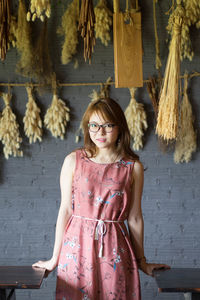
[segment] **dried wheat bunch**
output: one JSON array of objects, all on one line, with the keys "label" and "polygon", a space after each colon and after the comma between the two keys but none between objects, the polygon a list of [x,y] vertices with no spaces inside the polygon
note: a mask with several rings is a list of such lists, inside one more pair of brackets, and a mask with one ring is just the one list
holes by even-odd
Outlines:
[{"label": "dried wheat bunch", "polygon": [[3,93],[2,96],[5,104],[5,108],[3,109],[2,114],[0,121],[0,139],[4,146],[3,149],[4,155],[6,159],[13,155],[14,157],[19,156],[23,156],[23,152],[20,149],[20,144],[22,143],[22,139],[21,139],[19,130],[19,126],[16,120],[16,117],[12,111],[10,105],[9,105],[12,95],[10,94]]},{"label": "dried wheat bunch", "polygon": [[40,116],[40,110],[37,105],[33,97],[32,92],[32,87],[26,87],[26,89],[28,96],[28,102],[26,105],[26,112],[24,118],[23,117],[25,135],[29,138],[29,143],[31,144],[36,142],[37,140],[41,142],[42,140],[42,122]]},{"label": "dried wheat bunch", "polygon": [[[182,0],[183,5],[182,3],[183,12],[182,19],[183,17],[181,32],[181,60],[182,60],[187,57],[190,61],[193,59],[194,53],[192,49],[192,45],[190,37],[190,25],[194,25],[198,28],[200,28],[200,2],[195,0]],[[177,13],[176,8],[171,14],[168,21],[167,31],[172,35],[173,31],[173,28],[174,18]],[[176,2],[179,3],[177,4],[181,5],[180,0]]]},{"label": "dried wheat bunch", "polygon": [[110,32],[111,34],[112,18],[112,13],[108,8],[106,4],[106,0],[99,0],[99,1],[97,5],[94,10],[96,23],[95,24],[95,34],[96,38],[99,38],[104,45],[108,47],[108,43],[111,39]]},{"label": "dried wheat bunch", "polygon": [[177,140],[176,140],[174,156],[174,162],[176,163],[180,163],[184,162],[188,163],[191,159],[192,155],[192,153],[196,151],[197,147],[197,139],[196,134],[194,130],[193,124],[194,118],[193,119],[192,109],[187,93],[188,80],[186,76],[185,78],[184,91],[183,99],[181,105],[181,113],[179,126]]},{"label": "dried wheat bunch", "polygon": [[59,27],[57,32],[60,34],[65,36],[65,39],[62,48],[61,60],[62,64],[67,64],[71,61],[74,54],[76,54],[77,50],[78,38],[78,30],[77,26],[79,18],[79,13],[77,5],[77,0],[73,0],[70,5],[69,4],[62,18],[62,22],[61,27]]},{"label": "dried wheat bunch", "polygon": [[173,33],[172,38],[170,45],[169,53],[164,76],[163,84],[160,95],[158,114],[156,130],[156,133],[165,140],[170,141],[168,140],[176,139],[177,135],[178,113],[179,89],[180,64],[181,41],[182,11],[182,7],[178,7],[177,14],[174,19]]},{"label": "dried wheat bunch", "polygon": [[50,107],[47,111],[45,115],[44,122],[46,128],[50,130],[52,134],[55,138],[59,138],[63,140],[64,138],[67,123],[70,119],[70,114],[69,116],[70,109],[66,106],[65,102],[58,98],[58,95],[54,91],[52,102]]},{"label": "dried wheat bunch", "polygon": [[26,18],[27,16],[27,21],[35,21],[36,18],[38,18],[43,22],[45,18],[45,16],[49,18],[50,18],[51,12],[51,7],[50,0],[31,0],[30,6],[30,10],[28,12]]},{"label": "dried wheat bunch", "polygon": [[138,150],[143,147],[142,136],[143,138],[144,133],[143,131],[148,128],[146,114],[144,110],[143,104],[137,102],[135,98],[135,94],[136,88],[130,88],[131,99],[129,104],[125,111],[125,115],[130,132],[130,133],[134,140],[133,147],[134,150]]}]

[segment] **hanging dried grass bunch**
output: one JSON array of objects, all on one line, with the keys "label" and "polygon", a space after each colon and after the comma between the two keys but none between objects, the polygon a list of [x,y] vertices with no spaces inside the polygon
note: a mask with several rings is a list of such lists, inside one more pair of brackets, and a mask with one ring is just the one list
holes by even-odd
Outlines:
[{"label": "hanging dried grass bunch", "polygon": [[77,0],[73,0],[70,5],[69,4],[62,18],[62,24],[60,28],[56,31],[60,34],[65,36],[65,39],[62,48],[61,60],[62,64],[67,64],[71,61],[74,54],[76,54],[77,50],[78,38],[78,30],[77,26],[79,17],[79,10],[78,8],[79,0],[77,4]]},{"label": "hanging dried grass bunch", "polygon": [[[106,82],[106,84],[102,84],[101,87],[100,91],[94,90],[92,92],[89,96],[91,99],[91,101],[88,106],[92,103],[91,102],[97,101],[104,98],[109,98],[109,94],[110,90],[109,90],[112,79],[113,78],[109,77]],[[80,139],[81,132],[83,132],[83,130],[82,123],[80,123],[79,129],[77,131],[75,137],[75,142],[78,143]]]},{"label": "hanging dried grass bunch", "polygon": [[[195,0],[182,0],[182,5],[184,9],[185,13],[184,12],[183,18],[181,32],[181,60],[182,60],[187,57],[190,61],[193,59],[194,53],[192,49],[192,45],[190,37],[190,27],[193,25],[200,29],[200,2]],[[169,18],[168,23],[167,30],[170,35],[174,34],[173,33],[173,22],[175,14],[176,14],[176,10],[173,10]]]},{"label": "hanging dried grass bunch", "polygon": [[16,38],[17,36],[16,46],[19,53],[21,57],[20,58],[19,62],[17,63],[16,70],[18,73],[26,77],[32,77],[33,71],[32,65],[34,60],[32,43],[31,42],[31,31],[30,24],[27,22],[26,17],[26,9],[25,5],[24,0],[19,0],[18,15],[18,20]]},{"label": "hanging dried grass bunch", "polygon": [[185,74],[184,85],[184,92],[183,99],[181,105],[181,112],[180,121],[177,139],[175,144],[174,161],[176,163],[180,163],[184,162],[188,163],[191,159],[192,157],[192,153],[196,151],[197,145],[197,139],[196,134],[194,130],[193,124],[194,118],[193,119],[192,109],[187,93],[188,80],[188,76],[186,75]]},{"label": "hanging dried grass bunch", "polygon": [[37,105],[34,99],[32,94],[33,88],[31,87],[26,87],[26,89],[28,97],[28,102],[26,105],[26,112],[24,118],[23,117],[25,135],[29,138],[29,143],[31,144],[36,142],[37,140],[41,142],[42,140],[42,122],[40,116],[40,110]]},{"label": "hanging dried grass bunch", "polygon": [[0,139],[4,146],[3,149],[4,155],[7,160],[10,156],[23,156],[23,152],[20,149],[20,144],[22,143],[22,139],[21,139],[19,130],[19,126],[16,120],[16,117],[12,111],[10,105],[10,101],[12,97],[13,96],[9,93],[3,93],[2,96],[5,104],[5,108],[3,110],[2,115],[0,121]]},{"label": "hanging dried grass bunch", "polygon": [[106,0],[99,0],[98,4],[97,5],[94,10],[96,23],[95,24],[95,32],[96,38],[99,38],[104,45],[108,47],[108,43],[111,39],[110,32],[111,34],[112,18],[112,13],[108,8],[106,4]]},{"label": "hanging dried grass bunch", "polygon": [[84,56],[85,62],[88,58],[89,59],[89,63],[91,63],[91,57],[93,50],[94,52],[95,40],[95,35],[94,31],[95,21],[95,17],[93,5],[93,1],[91,0],[82,0],[81,3],[81,8],[79,21],[78,30],[81,32],[81,36],[84,40]]},{"label": "hanging dried grass bunch", "polygon": [[0,7],[0,57],[2,61],[5,60],[7,51],[9,47],[9,43],[10,27],[11,20],[10,7],[10,1],[8,0],[1,0]]},{"label": "hanging dried grass bunch", "polygon": [[144,134],[144,130],[148,128],[146,114],[144,110],[143,104],[137,102],[135,98],[135,94],[136,88],[130,88],[131,99],[129,104],[125,111],[125,115],[130,132],[130,133],[134,140],[133,147],[133,149],[137,151],[138,150],[143,147],[143,143],[142,138]]},{"label": "hanging dried grass bunch", "polygon": [[17,22],[15,17],[13,16],[11,16],[10,28],[9,37],[9,50],[11,46],[14,47],[16,47],[17,31]]},{"label": "hanging dried grass bunch", "polygon": [[45,16],[49,18],[50,18],[51,12],[51,7],[50,0],[31,0],[30,6],[30,10],[28,12],[26,18],[27,16],[27,21],[35,21],[36,18],[39,18],[42,22],[45,20]]},{"label": "hanging dried grass bunch", "polygon": [[58,96],[56,92],[56,88],[53,88],[53,97],[52,102],[50,107],[47,111],[44,118],[44,123],[46,127],[46,128],[50,130],[52,135],[56,138],[60,138],[63,141],[66,129],[67,122],[71,119],[69,114],[70,110],[66,105],[64,101],[58,98]]},{"label": "hanging dried grass bunch", "polygon": [[170,141],[168,140],[176,139],[177,135],[178,113],[179,89],[180,64],[180,55],[181,35],[180,35],[182,23],[182,15],[183,11],[181,6],[178,6],[176,10],[176,14],[174,18],[174,22],[173,33],[171,42],[169,52],[163,83],[160,95],[158,116],[157,120],[156,133],[165,140]]},{"label": "hanging dried grass bunch", "polygon": [[34,78],[36,78],[38,82],[45,84],[51,84],[52,78],[52,64],[50,55],[49,50],[48,37],[48,33],[47,29],[48,27],[47,20],[46,18],[43,24],[42,23],[42,28],[39,35],[34,51],[34,60],[32,63],[33,74]]}]

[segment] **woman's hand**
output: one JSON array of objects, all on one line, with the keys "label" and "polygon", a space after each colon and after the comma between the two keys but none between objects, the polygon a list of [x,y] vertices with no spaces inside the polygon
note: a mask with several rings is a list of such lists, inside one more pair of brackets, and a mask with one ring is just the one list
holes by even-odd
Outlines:
[{"label": "woman's hand", "polygon": [[51,258],[50,260],[44,261],[39,261],[33,264],[32,266],[35,267],[41,268],[45,269],[50,272],[52,271],[56,268],[57,264],[57,259]]},{"label": "woman's hand", "polygon": [[144,273],[153,277],[154,276],[153,273],[154,270],[165,269],[165,270],[170,269],[170,266],[169,266],[165,264],[164,264],[148,263],[144,261],[144,262],[141,263],[139,267]]}]

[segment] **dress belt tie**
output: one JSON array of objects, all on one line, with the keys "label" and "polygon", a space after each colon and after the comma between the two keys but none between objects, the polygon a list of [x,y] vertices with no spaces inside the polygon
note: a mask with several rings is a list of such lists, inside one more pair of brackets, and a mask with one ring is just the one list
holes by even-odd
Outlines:
[{"label": "dress belt tie", "polygon": [[71,216],[78,218],[87,220],[94,221],[98,222],[96,226],[95,233],[95,240],[99,240],[99,236],[100,236],[101,246],[100,245],[99,255],[97,256],[102,257],[103,257],[103,238],[106,233],[107,230],[105,222],[106,223],[121,223],[125,221],[119,220],[105,220],[93,218],[83,217],[85,216],[74,215],[74,214]]}]

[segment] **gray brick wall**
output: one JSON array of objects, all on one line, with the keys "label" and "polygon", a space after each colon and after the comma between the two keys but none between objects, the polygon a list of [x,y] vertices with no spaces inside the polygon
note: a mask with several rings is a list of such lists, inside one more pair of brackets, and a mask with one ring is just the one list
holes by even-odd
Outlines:
[{"label": "gray brick wall", "polygon": [[[60,95],[71,109],[72,118],[64,141],[54,139],[48,131],[44,129],[43,142],[29,145],[26,137],[24,136],[22,118],[24,114],[27,100],[25,88],[17,87],[12,89],[13,94],[12,107],[17,116],[23,138],[23,145],[24,157],[5,160],[2,153],[2,144],[0,147],[0,265],[29,265],[39,259],[49,259],[52,253],[55,225],[60,200],[59,175],[62,163],[67,154],[82,143],[75,144],[75,133],[78,128],[81,117],[89,102],[88,95],[92,92],[93,86],[87,87],[68,87],[60,89]],[[144,103],[148,116],[149,127],[145,135],[144,149],[138,153],[147,170],[145,172],[145,182],[143,198],[143,210],[145,225],[145,253],[149,261],[161,262],[169,264],[173,267],[199,267],[200,228],[199,223],[199,212],[200,204],[199,199],[200,189],[199,185],[200,169],[200,163],[199,150],[194,156],[192,161],[188,164],[174,165],[172,152],[162,153],[154,132],[153,112],[145,86],[136,93],[137,99]],[[77,55],[79,62],[79,70],[73,70],[73,63],[63,67],[59,61],[61,39],[56,36],[56,29],[64,9],[69,0],[53,2],[53,13],[49,23],[49,31],[51,35],[51,40],[49,44],[53,59],[54,68],[60,81],[71,82],[105,82],[110,75],[114,78],[113,55],[113,48],[112,43],[106,48],[97,41],[91,65],[85,64],[82,57],[82,41]],[[144,55],[143,59],[144,79],[156,73],[154,66],[155,53],[154,48],[154,37],[152,13],[152,1],[145,0],[141,3],[143,14],[143,39]],[[17,291],[17,297],[21,300],[36,299],[54,300],[56,277],[55,270],[44,281],[40,290],[31,290]],[[141,273],[141,279],[143,300],[183,299],[183,295],[173,294],[158,294],[154,279]],[[5,62],[0,64],[0,82],[26,82],[27,80],[19,76],[13,71],[18,57],[14,48],[8,54]],[[164,66],[167,55],[166,36],[165,28],[167,19],[164,14],[169,8],[169,1],[158,1],[158,26],[163,64]],[[195,78],[190,81],[189,90],[189,96],[192,103],[195,116],[195,125],[198,130],[198,141],[199,139],[199,113],[200,109],[199,100],[200,89],[199,78]],[[199,32],[193,28],[192,32],[194,47],[196,55],[192,63],[185,61],[180,65],[183,73],[185,69],[191,71],[200,69],[200,56],[199,51],[200,45]],[[111,97],[118,100],[124,110],[128,104],[130,98],[128,89],[116,89],[111,86]],[[42,111],[42,117],[51,101],[52,94],[48,92],[41,94],[36,94],[38,104]],[[0,100],[0,112],[4,106]],[[110,7],[112,7],[112,1],[108,0]],[[0,91],[7,91],[3,86]]]}]

